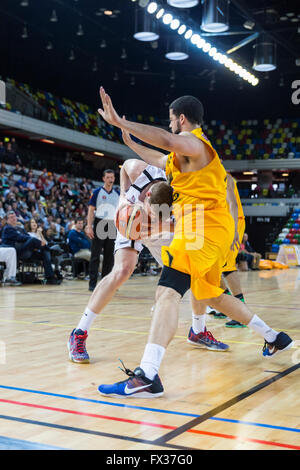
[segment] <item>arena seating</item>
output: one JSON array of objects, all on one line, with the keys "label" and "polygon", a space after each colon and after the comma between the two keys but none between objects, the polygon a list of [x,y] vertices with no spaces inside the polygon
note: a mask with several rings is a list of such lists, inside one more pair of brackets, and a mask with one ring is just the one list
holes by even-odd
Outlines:
[{"label": "arena seating", "polygon": [[279,252],[280,245],[284,244],[288,245],[292,244],[293,245],[300,245],[300,208],[295,208],[293,212],[287,222],[284,226],[281,231],[272,245],[272,252],[275,253]]},{"label": "arena seating", "polygon": [[[285,118],[259,120],[253,119],[232,123],[222,120],[212,120],[204,125],[204,130],[224,160],[274,159],[283,158],[300,158],[300,118],[291,119]],[[120,131],[102,120],[95,109],[88,105],[73,101],[67,98],[60,98],[49,92],[34,89],[30,85],[8,78],[7,83],[21,91],[31,98],[48,111],[48,117],[50,121],[62,126],[71,128],[89,135],[95,135],[116,142],[123,143]],[[140,115],[128,116],[128,119],[138,122],[160,125],[166,127],[167,123],[153,116]],[[5,109],[17,112],[7,102]]]},{"label": "arena seating", "polygon": [[242,120],[240,123],[233,125],[224,121],[219,121],[213,120],[208,125],[204,125],[204,129],[207,133],[208,137],[214,142],[216,149],[220,154],[224,160],[234,159],[235,160],[293,158],[300,158],[300,119],[283,119],[279,118],[275,120],[266,119],[262,121],[254,120]]}]

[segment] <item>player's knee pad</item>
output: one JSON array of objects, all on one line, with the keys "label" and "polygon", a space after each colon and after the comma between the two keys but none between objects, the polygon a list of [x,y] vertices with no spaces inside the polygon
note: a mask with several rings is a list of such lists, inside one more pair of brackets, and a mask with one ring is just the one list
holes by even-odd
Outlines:
[{"label": "player's knee pad", "polygon": [[170,288],[177,292],[183,297],[184,295],[190,288],[191,279],[189,274],[183,273],[172,268],[165,266],[164,265],[158,285]]}]

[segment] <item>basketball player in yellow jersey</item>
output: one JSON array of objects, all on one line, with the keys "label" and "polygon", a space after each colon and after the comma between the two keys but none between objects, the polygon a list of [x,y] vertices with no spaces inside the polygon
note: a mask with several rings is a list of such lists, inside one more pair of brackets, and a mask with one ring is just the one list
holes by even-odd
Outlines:
[{"label": "basketball player in yellow jersey", "polygon": [[[240,245],[242,241],[245,230],[245,218],[235,179],[232,176],[229,172],[227,172],[228,190],[228,198],[227,196],[230,211],[235,220],[235,236],[234,245],[228,254],[222,273],[221,286],[224,290],[226,294],[235,296],[243,302],[244,302],[244,298],[236,265],[236,258],[238,254]],[[242,328],[246,326],[234,320],[231,320],[225,324],[226,327],[235,328]],[[212,314],[217,318],[222,318],[226,317],[222,313],[214,311],[208,307],[208,313]]]},{"label": "basketball player in yellow jersey", "polygon": [[[107,385],[103,384],[98,387],[100,393],[107,396],[152,398],[162,396],[164,391],[158,372],[166,348],[176,333],[180,300],[191,287],[194,296],[202,306],[202,314],[208,305],[245,324],[262,336],[265,340],[263,351],[264,356],[272,356],[293,346],[292,340],[286,333],[274,331],[256,315],[252,313],[244,303],[234,297],[223,294],[220,284],[223,264],[234,239],[234,223],[226,203],[227,175],[216,152],[202,132],[203,106],[195,97],[185,96],[177,99],[170,106],[170,126],[172,133],[159,128],[128,121],[118,115],[108,94],[101,86],[100,92],[103,108],[98,110],[99,114],[109,123],[126,131],[146,143],[171,153],[168,157],[157,151],[150,154],[147,163],[165,166],[175,194],[174,214],[175,218],[174,238],[169,247],[161,249],[164,265],[157,292],[157,300],[148,339],[140,365],[133,371],[124,367],[124,372],[130,377],[122,382]],[[204,207],[204,212],[197,213],[198,206]],[[189,206],[186,214],[184,213],[185,205]]]}]

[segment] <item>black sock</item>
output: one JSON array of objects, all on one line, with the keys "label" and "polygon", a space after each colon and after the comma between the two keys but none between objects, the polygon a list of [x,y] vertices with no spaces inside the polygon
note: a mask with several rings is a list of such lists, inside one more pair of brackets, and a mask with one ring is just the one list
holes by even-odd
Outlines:
[{"label": "black sock", "polygon": [[245,303],[245,300],[243,294],[242,293],[237,295],[234,297],[240,300],[244,303]]}]

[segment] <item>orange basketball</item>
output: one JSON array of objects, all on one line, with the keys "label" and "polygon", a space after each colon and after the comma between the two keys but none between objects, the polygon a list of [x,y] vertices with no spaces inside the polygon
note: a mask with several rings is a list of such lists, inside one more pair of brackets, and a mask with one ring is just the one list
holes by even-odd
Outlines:
[{"label": "orange basketball", "polygon": [[141,234],[142,226],[148,222],[148,217],[146,212],[141,204],[130,204],[123,206],[117,211],[115,223],[118,230],[123,236],[131,240],[138,240],[141,238]]}]

